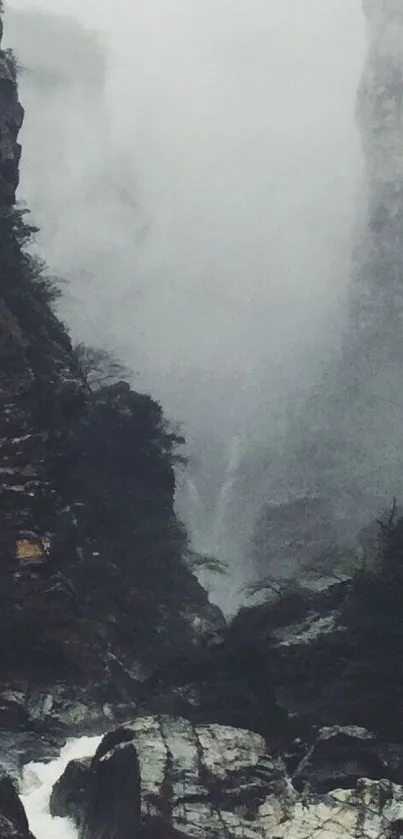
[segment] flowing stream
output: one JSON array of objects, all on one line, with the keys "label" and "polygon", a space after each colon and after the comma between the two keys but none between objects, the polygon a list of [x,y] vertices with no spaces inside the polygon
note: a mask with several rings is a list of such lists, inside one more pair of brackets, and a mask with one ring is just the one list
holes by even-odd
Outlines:
[{"label": "flowing stream", "polygon": [[67,818],[51,817],[49,810],[50,798],[53,786],[63,773],[70,760],[92,756],[101,741],[103,736],[92,736],[70,740],[61,751],[58,758],[48,763],[31,762],[24,767],[22,776],[20,796],[26,812],[29,823],[29,827],[36,839],[77,839],[77,832],[71,821]]}]

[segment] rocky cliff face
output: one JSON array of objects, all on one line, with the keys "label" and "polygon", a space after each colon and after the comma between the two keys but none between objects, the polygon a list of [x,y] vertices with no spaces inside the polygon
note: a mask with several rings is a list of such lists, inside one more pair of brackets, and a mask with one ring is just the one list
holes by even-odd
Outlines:
[{"label": "rocky cliff face", "polygon": [[[0,120],[1,143],[0,148],[0,190],[2,206],[6,207],[14,204],[16,191],[19,181],[19,162],[21,154],[21,147],[17,139],[23,121],[24,111],[18,99],[15,61],[9,51],[2,50],[0,56],[1,63],[0,72],[2,98]],[[0,37],[3,35],[1,30]]]},{"label": "rocky cliff face", "polygon": [[86,703],[101,708],[108,699],[121,700],[130,696],[143,677],[172,646],[197,643],[194,619],[221,620],[185,564],[187,537],[173,510],[175,451],[180,439],[166,421],[160,406],[147,395],[135,393],[125,380],[92,387],[55,307],[59,292],[43,265],[28,249],[34,231],[25,210],[16,203],[21,148],[17,140],[24,113],[18,99],[15,59],[10,51],[0,51],[0,634],[0,728],[37,727],[46,717],[58,724],[78,725],[77,715],[70,708],[81,696],[84,716]]},{"label": "rocky cliff face", "polygon": [[[317,556],[330,551],[335,542],[353,545],[361,528],[390,505],[394,495],[402,497],[402,460],[403,376],[403,248],[403,62],[402,58],[403,12],[399,0],[368,0],[363,5],[367,22],[368,50],[357,98],[356,116],[364,155],[363,185],[357,209],[357,222],[342,356],[326,367],[323,377],[300,404],[291,406],[283,457],[282,474],[286,474],[285,502],[262,516],[256,527],[257,554],[261,569],[270,562],[270,541],[267,537],[268,526],[276,534],[274,558],[278,569],[284,556],[285,566],[297,568],[305,558],[312,559],[311,544]],[[305,527],[290,528],[288,540],[281,532],[284,511],[291,510],[300,496],[306,509]],[[269,456],[267,470],[271,474],[274,457]],[[320,515],[316,509],[318,497],[321,504]],[[330,538],[320,538],[324,530]]]},{"label": "rocky cliff face", "polygon": [[[386,0],[382,3],[364,2],[364,10],[367,19],[368,53],[357,98],[357,122],[360,130],[365,163],[365,186],[354,254],[350,303],[350,317],[347,325],[343,369],[337,376],[341,384],[339,398],[344,411],[336,414],[341,439],[345,441],[345,449],[352,462],[347,480],[350,485],[350,496],[361,494],[364,504],[370,513],[402,493],[401,424],[403,413],[402,391],[403,331],[403,252],[402,248],[403,222],[403,62],[401,52],[403,29],[402,7],[396,0]],[[341,458],[341,465],[347,475],[346,459]]]},{"label": "rocky cliff face", "polygon": [[84,387],[73,368],[70,342],[64,329],[55,316],[46,299],[46,280],[42,278],[40,265],[28,257],[21,247],[30,234],[30,226],[24,222],[24,213],[15,206],[15,195],[19,180],[19,163],[21,152],[18,136],[23,120],[23,109],[18,98],[16,63],[11,51],[0,51],[0,259],[1,281],[0,296],[1,354],[0,395],[1,418],[0,441],[0,522],[3,569],[6,561],[17,571],[20,564],[41,559],[51,549],[52,533],[51,518],[55,506],[54,491],[47,480],[46,466],[52,431],[60,416],[62,400],[79,399]]},{"label": "rocky cliff face", "polygon": [[356,287],[356,329],[361,330],[376,328],[382,332],[383,343],[387,344],[394,329],[400,331],[403,306],[403,293],[401,287],[403,264],[401,241],[403,218],[403,156],[402,152],[403,110],[401,41],[403,36],[403,13],[400,4],[393,0],[380,3],[365,2],[364,9],[366,14],[369,46],[367,59],[358,95],[357,106],[357,119],[361,134],[366,166],[368,226],[359,250],[358,283]]}]

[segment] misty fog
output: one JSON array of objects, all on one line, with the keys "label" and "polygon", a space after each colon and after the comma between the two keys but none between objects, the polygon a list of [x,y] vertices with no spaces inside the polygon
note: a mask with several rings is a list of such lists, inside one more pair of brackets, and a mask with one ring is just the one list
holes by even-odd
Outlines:
[{"label": "misty fog", "polygon": [[[356,94],[365,54],[364,20],[359,2],[336,0],[140,0],[120,0],[100,6],[98,0],[14,0],[7,8],[6,46],[13,46],[20,63],[20,98],[26,110],[19,196],[32,209],[33,219],[40,227],[39,247],[52,273],[67,279],[60,310],[76,339],[114,349],[136,373],[135,385],[160,399],[168,416],[182,423],[191,462],[178,499],[198,549],[215,552],[236,565],[216,596],[219,601],[236,599],[236,589],[251,576],[237,547],[241,532],[248,535],[257,506],[266,499],[258,497],[265,478],[259,474],[260,452],[281,434],[290,403],[305,396],[327,362],[338,355],[344,323],[362,165],[361,148],[354,117]],[[225,509],[229,496],[237,493],[237,471],[246,463],[237,531],[225,525]]]}]

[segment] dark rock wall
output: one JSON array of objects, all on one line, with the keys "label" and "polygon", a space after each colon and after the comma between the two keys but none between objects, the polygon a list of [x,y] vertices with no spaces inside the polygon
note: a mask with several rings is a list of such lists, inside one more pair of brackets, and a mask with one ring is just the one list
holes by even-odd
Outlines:
[{"label": "dark rock wall", "polygon": [[188,535],[174,513],[175,480],[174,475],[175,450],[181,439],[170,429],[160,406],[151,397],[134,392],[124,380],[91,390],[65,327],[56,314],[57,287],[29,246],[35,233],[27,211],[16,202],[21,148],[17,140],[24,113],[18,98],[16,63],[10,50],[0,53],[0,686],[6,687],[3,718],[5,727],[13,715],[32,720],[32,713],[24,704],[38,688],[40,697],[58,685],[89,687],[99,702],[130,696],[141,675],[172,646],[191,645],[197,639],[192,620],[199,614],[215,621],[205,593],[184,563]]}]

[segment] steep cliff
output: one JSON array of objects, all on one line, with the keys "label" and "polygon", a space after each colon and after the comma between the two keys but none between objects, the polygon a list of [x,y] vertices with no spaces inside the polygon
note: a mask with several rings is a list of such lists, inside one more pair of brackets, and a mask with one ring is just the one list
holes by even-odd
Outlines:
[{"label": "steep cliff", "polygon": [[[91,384],[81,356],[73,346],[55,307],[59,291],[29,247],[35,229],[16,200],[21,149],[17,139],[24,115],[18,97],[15,59],[9,50],[0,52],[0,612],[0,727],[29,725],[44,712],[33,709],[31,695],[59,695],[69,689],[71,702],[79,690],[87,702],[88,696],[101,707],[106,700],[133,697],[139,679],[174,646],[191,646],[196,640],[193,618],[221,619],[186,566],[187,536],[174,511],[174,465],[181,438],[170,428],[159,405],[148,396],[134,392],[125,380]],[[49,714],[54,700],[47,701]]]},{"label": "steep cliff", "polygon": [[[335,542],[355,547],[359,531],[391,504],[393,496],[402,497],[403,343],[402,319],[403,315],[403,62],[401,48],[403,33],[403,12],[399,0],[367,1],[363,5],[367,21],[368,51],[357,96],[356,119],[361,138],[364,158],[362,185],[357,203],[357,218],[342,351],[340,357],[325,365],[323,375],[312,388],[291,406],[285,432],[281,440],[282,458],[280,470],[276,453],[267,457],[267,475],[274,475],[272,493],[276,501],[281,495],[283,502],[265,509],[256,526],[256,561],[262,573],[269,562],[275,571],[295,569],[306,559],[312,560],[332,551]],[[286,539],[282,532],[283,519],[298,502],[303,509],[304,527],[290,528]]]},{"label": "steep cliff", "polygon": [[353,273],[350,298],[350,317],[347,325],[343,366],[338,378],[345,389],[340,389],[344,415],[340,419],[340,434],[345,441],[346,455],[355,459],[350,472],[351,490],[365,494],[374,510],[377,498],[385,504],[393,495],[402,494],[402,445],[401,425],[403,414],[402,388],[403,336],[403,159],[402,150],[403,128],[403,60],[401,52],[403,33],[403,12],[400,4],[394,0],[386,0],[381,3],[364,2],[364,10],[367,18],[368,52],[357,99],[357,121],[360,131],[365,163],[365,189],[353,262]]},{"label": "steep cliff", "polygon": [[357,282],[353,290],[353,312],[356,317],[356,331],[363,332],[372,329],[378,333],[378,339],[387,345],[396,331],[400,336],[402,320],[403,302],[402,280],[403,256],[401,241],[403,218],[403,160],[402,145],[403,123],[403,60],[401,49],[403,34],[403,10],[397,0],[387,0],[382,3],[364,2],[369,45],[367,58],[357,99],[357,120],[360,130],[366,165],[367,207],[368,222],[357,255]]},{"label": "steep cliff", "polygon": [[49,417],[56,407],[57,390],[70,388],[72,383],[81,387],[74,379],[70,354],[71,348],[66,332],[55,316],[50,305],[52,292],[40,265],[21,248],[33,231],[25,221],[23,211],[15,208],[15,193],[18,185],[21,148],[17,140],[23,117],[23,110],[18,100],[15,60],[9,51],[0,54],[1,68],[0,90],[1,104],[0,141],[0,260],[1,282],[0,312],[1,328],[1,371],[0,376],[1,410],[1,433],[0,456],[2,481],[0,499],[1,533],[3,564],[7,555],[12,563],[24,548],[21,543],[27,532],[36,540],[46,540],[36,550],[43,550],[48,544],[48,523],[41,514],[51,491],[46,481],[44,470],[50,426]]}]

